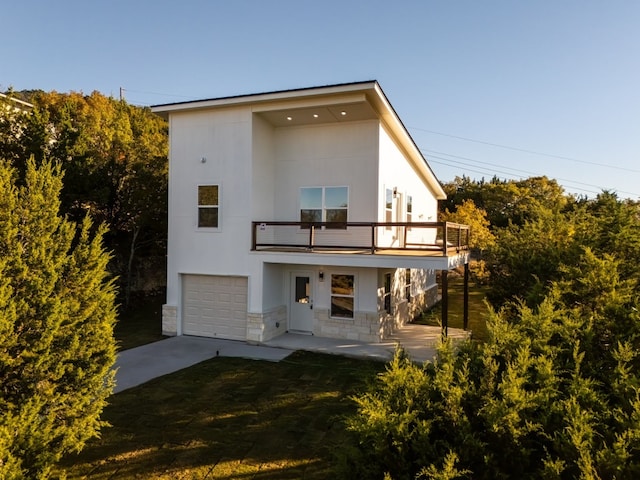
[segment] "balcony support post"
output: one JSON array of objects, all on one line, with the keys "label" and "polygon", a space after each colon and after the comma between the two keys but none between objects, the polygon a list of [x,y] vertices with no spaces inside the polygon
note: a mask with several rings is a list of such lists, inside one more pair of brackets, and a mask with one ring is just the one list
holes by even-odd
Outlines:
[{"label": "balcony support post", "polygon": [[463,328],[465,331],[468,329],[469,313],[469,263],[467,262],[464,266],[464,286],[463,309]]},{"label": "balcony support post", "polygon": [[442,308],[441,313],[442,333],[444,337],[448,337],[448,270],[444,270],[441,272],[442,294],[441,306]]}]

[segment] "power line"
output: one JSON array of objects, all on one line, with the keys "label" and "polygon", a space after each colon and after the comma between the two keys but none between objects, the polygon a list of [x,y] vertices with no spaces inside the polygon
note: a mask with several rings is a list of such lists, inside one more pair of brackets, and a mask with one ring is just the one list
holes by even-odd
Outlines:
[{"label": "power line", "polygon": [[[422,152],[431,152],[436,154],[443,155],[489,166],[501,168],[535,176],[543,176],[540,173],[509,167],[502,165],[482,161],[467,157],[459,156],[442,152],[426,149],[421,149]],[[598,193],[604,190],[609,190],[602,186],[559,177],[554,177],[555,179],[563,182],[564,183],[581,185],[583,186],[596,188],[600,191],[594,193]],[[429,158],[439,158],[442,160],[448,161],[467,166],[476,166],[476,165],[459,162],[446,158],[429,155]],[[640,194],[633,192],[619,190],[615,190],[619,193],[636,196],[640,196]],[[577,187],[573,187],[571,188],[592,192],[589,190]],[[498,172],[502,174],[506,172]]]},{"label": "power line", "polygon": [[558,155],[535,151],[522,148],[505,145],[479,140],[430,130],[416,127],[408,127],[409,129],[416,130],[466,141],[487,145],[520,152],[553,158],[567,160],[575,162],[609,168],[636,173],[640,173],[640,170],[613,165],[594,162]]},{"label": "power line", "polygon": [[[484,171],[476,170],[472,168],[465,168],[466,171],[470,171],[485,176],[498,176],[495,174],[500,174],[505,175],[510,178],[519,177],[520,179],[523,177],[513,173],[496,170],[490,171]],[[452,162],[466,166],[469,165],[462,162],[457,162],[457,161],[435,156],[430,156],[429,163],[434,163],[446,166],[453,168],[458,168],[461,166],[446,162]],[[599,194],[602,190],[596,191],[584,188],[583,187],[571,186],[572,189],[594,194]],[[434,157],[443,161],[433,160]],[[594,186],[598,189],[600,187]]]}]

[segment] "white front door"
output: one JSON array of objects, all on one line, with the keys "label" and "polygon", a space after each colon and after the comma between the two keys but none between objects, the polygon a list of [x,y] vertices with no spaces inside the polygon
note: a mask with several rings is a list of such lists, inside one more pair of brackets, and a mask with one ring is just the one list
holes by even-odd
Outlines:
[{"label": "white front door", "polygon": [[295,332],[311,333],[313,330],[313,272],[292,272],[290,286],[290,302],[289,325],[289,330]]}]

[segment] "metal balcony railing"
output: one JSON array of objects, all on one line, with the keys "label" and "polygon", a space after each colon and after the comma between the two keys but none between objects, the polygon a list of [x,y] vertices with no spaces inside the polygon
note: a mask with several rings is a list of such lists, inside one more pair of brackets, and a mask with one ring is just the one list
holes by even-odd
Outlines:
[{"label": "metal balcony railing", "polygon": [[447,256],[469,249],[470,233],[469,226],[450,222],[317,222],[253,221],[252,226],[252,250],[257,251],[273,250],[282,251],[334,252],[383,253],[421,252],[425,254]]}]

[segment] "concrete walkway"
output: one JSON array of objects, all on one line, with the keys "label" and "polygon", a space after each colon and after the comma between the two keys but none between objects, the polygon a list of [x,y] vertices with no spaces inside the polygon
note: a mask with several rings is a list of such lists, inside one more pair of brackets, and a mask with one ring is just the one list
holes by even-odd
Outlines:
[{"label": "concrete walkway", "polygon": [[154,378],[180,370],[217,356],[246,358],[273,361],[277,362],[285,358],[294,351],[282,348],[275,348],[263,346],[251,345],[244,342],[201,337],[179,336],[166,339],[156,342],[120,352],[117,356],[115,366],[116,370],[116,385],[114,393],[142,384]]},{"label": "concrete walkway", "polygon": [[[368,359],[387,361],[392,358],[397,344],[402,345],[414,361],[421,363],[435,358],[435,347],[440,334],[440,328],[411,324],[400,329],[387,341],[380,343],[368,343],[287,333],[260,345],[251,345],[244,342],[209,338],[182,336],[170,338],[121,352],[117,355],[116,366],[116,393],[141,384],[153,379],[191,366],[216,356],[244,358],[277,362],[285,358],[296,350],[300,350]],[[455,341],[468,337],[469,332],[449,328],[449,337]]]}]

